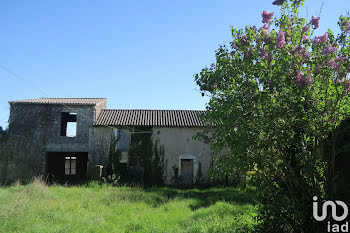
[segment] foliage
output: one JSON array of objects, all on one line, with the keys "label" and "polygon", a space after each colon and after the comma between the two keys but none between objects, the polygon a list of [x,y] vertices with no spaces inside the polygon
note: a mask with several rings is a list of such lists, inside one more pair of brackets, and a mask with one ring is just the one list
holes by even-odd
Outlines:
[{"label": "foliage", "polygon": [[121,166],[120,162],[121,158],[121,151],[117,150],[116,144],[117,146],[117,140],[114,135],[114,132],[111,137],[111,140],[109,152],[109,162],[107,168],[107,177],[103,177],[103,181],[114,185],[118,185],[119,183],[120,178],[121,174]]},{"label": "foliage", "polygon": [[[162,185],[164,182],[164,173],[165,169],[164,156],[164,146],[159,144],[159,140],[157,139],[154,140],[152,137],[152,129],[149,127],[141,127],[135,129],[134,133],[132,133],[130,146],[128,154],[129,165],[137,168],[141,168],[144,172],[143,180],[145,185]],[[139,133],[141,132],[149,132],[147,133]]]},{"label": "foliage", "polygon": [[100,183],[106,183],[110,184],[114,186],[119,186],[120,184],[120,179],[122,178],[115,173],[112,174],[105,176],[107,177],[102,177],[102,182]]},{"label": "foliage", "polygon": [[172,177],[171,182],[174,187],[179,187],[181,183],[181,176],[179,174],[179,170],[178,166],[174,165],[172,168],[173,172],[173,176]]},{"label": "foliage", "polygon": [[197,187],[202,187],[204,185],[204,181],[203,178],[204,180],[202,169],[202,163],[200,162],[198,162],[198,168],[197,173],[195,177],[194,185]]},{"label": "foliage", "polygon": [[163,185],[164,181],[165,164],[164,159],[164,147],[163,145],[159,145],[159,139],[158,139],[154,141],[153,148],[152,165],[152,169],[153,184],[158,185],[158,186]]},{"label": "foliage", "polygon": [[31,177],[38,175],[41,171],[41,157],[39,156],[32,157],[31,155],[40,155],[43,153],[39,143],[35,143],[36,141],[24,136],[20,135],[16,135],[10,134],[9,129],[4,131],[0,132],[0,183],[4,183],[8,184],[13,182],[18,179],[28,182],[30,181]]},{"label": "foliage", "polygon": [[[347,203],[350,203],[350,171],[348,168],[348,164],[350,164],[350,119],[346,119],[348,120],[343,121],[340,125],[336,130],[336,135],[337,139],[334,145],[334,149],[336,154],[335,159],[335,165],[336,169],[334,179],[333,177],[334,187],[334,198],[337,200],[341,200]],[[328,155],[333,151],[333,146],[331,138],[331,134],[327,139],[324,146],[325,154]]]},{"label": "foliage", "polygon": [[240,182],[240,178],[241,174],[239,170],[232,161],[229,160],[234,159],[232,156],[221,156],[216,158],[215,158],[209,171],[209,176],[210,182],[212,185],[221,186],[227,186],[236,187]]},{"label": "foliage", "polygon": [[[333,146],[337,141],[336,129],[342,121],[348,117],[350,108],[349,101],[350,81],[348,75],[350,68],[350,45],[349,41],[350,23],[349,17],[341,16],[339,20],[340,32],[337,36],[330,30],[321,36],[314,36],[320,23],[320,17],[314,17],[309,21],[298,16],[299,7],[304,4],[304,0],[276,0],[273,5],[280,5],[282,15],[278,18],[274,18],[274,13],[265,11],[262,13],[264,25],[258,29],[254,26],[248,26],[243,30],[232,27],[232,41],[229,47],[222,45],[216,52],[216,63],[196,74],[195,79],[203,94],[211,97],[207,107],[208,111],[204,119],[207,123],[216,125],[212,132],[211,145],[218,151],[226,147],[229,151],[229,166],[235,167],[242,172],[255,171],[253,180],[260,194],[260,200],[263,205],[259,216],[262,220],[261,230],[267,232],[320,232],[326,229],[312,218],[312,197],[317,196],[326,199],[334,199],[336,168],[336,153],[334,145],[326,155],[324,145],[325,139],[329,136]],[[203,135],[209,132],[204,131]]]},{"label": "foliage", "polygon": [[8,131],[7,130],[3,130],[1,126],[0,129],[0,183],[2,183],[6,181],[7,179],[8,158],[9,157],[8,152],[6,148],[7,148],[8,135]]},{"label": "foliage", "polygon": [[198,190],[194,189],[188,190],[181,190],[169,188],[159,188],[155,187],[147,189],[124,187],[115,187],[105,184],[101,186],[95,182],[85,186],[75,186],[67,187],[55,185],[48,186],[40,180],[36,180],[32,183],[27,185],[16,185],[8,187],[0,187],[0,232],[160,232],[229,232],[242,233],[251,232],[256,225],[256,210],[254,199],[254,192],[229,188]]},{"label": "foliage", "polygon": [[195,184],[198,188],[199,187],[203,184],[203,179],[202,166],[200,161],[198,164],[198,168],[197,173],[195,177]]}]

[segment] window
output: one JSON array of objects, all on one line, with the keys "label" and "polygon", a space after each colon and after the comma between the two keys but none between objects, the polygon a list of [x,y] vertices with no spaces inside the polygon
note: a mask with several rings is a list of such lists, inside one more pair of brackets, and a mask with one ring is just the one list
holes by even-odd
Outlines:
[{"label": "window", "polygon": [[77,129],[77,113],[75,113],[63,112],[61,115],[61,136],[70,137],[76,137]]},{"label": "window", "polygon": [[123,129],[114,129],[114,134],[117,141],[116,149],[123,152],[127,152],[129,149],[131,139],[131,135],[129,130]]},{"label": "window", "polygon": [[127,163],[128,161],[128,152],[126,151],[122,151],[121,154],[122,155],[121,158],[120,163]]},{"label": "window", "polygon": [[76,175],[76,157],[65,157],[65,175]]}]

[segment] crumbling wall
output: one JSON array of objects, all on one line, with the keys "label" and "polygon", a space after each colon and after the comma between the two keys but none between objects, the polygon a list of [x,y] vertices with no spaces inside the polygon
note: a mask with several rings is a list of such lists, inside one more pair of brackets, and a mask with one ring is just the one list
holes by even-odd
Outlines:
[{"label": "crumbling wall", "polygon": [[111,140],[112,139],[113,129],[108,127],[100,126],[96,126],[92,131],[90,139],[90,148],[89,161],[91,165],[100,165],[107,166],[109,158],[109,152]]},{"label": "crumbling wall", "polygon": [[93,119],[97,120],[98,117],[102,111],[102,110],[107,108],[107,100],[103,100],[105,101],[101,101],[100,103],[96,104],[95,109],[95,113],[94,117],[96,117]]},{"label": "crumbling wall", "polygon": [[[11,103],[9,123],[9,138],[0,151],[7,157],[6,180],[23,179],[29,179],[35,175],[46,174],[46,164],[47,152],[89,152],[89,138],[93,125],[95,110],[94,105],[74,105],[66,106],[62,105],[44,104]],[[77,113],[77,132],[76,137],[69,137],[61,136],[61,122],[62,112],[72,112]]]},{"label": "crumbling wall", "polygon": [[[94,106],[80,106],[70,105],[72,106],[52,105],[52,114],[51,123],[48,134],[48,140],[46,146],[46,150],[49,152],[89,152],[89,142],[90,130],[93,126],[94,118]],[[61,136],[60,132],[61,128],[61,112],[72,112],[77,113],[77,128],[76,137],[69,137]]]},{"label": "crumbling wall", "polygon": [[4,183],[12,182],[19,179],[22,180],[28,180],[32,177],[43,173],[43,161],[45,153],[44,148],[40,144],[36,144],[34,141],[23,136],[16,135],[12,135],[4,142],[0,143],[1,170],[0,179],[1,182]]},{"label": "crumbling wall", "polygon": [[40,110],[30,105],[25,105],[11,104],[11,107],[9,123],[9,136],[5,142],[1,146],[1,153],[5,161],[3,167],[6,172],[2,172],[2,180],[6,182],[10,182],[17,179],[29,179],[34,176],[45,172],[44,166],[45,162],[45,146],[48,136],[48,128],[50,124],[50,120],[52,116],[52,109],[47,106],[43,106]]}]

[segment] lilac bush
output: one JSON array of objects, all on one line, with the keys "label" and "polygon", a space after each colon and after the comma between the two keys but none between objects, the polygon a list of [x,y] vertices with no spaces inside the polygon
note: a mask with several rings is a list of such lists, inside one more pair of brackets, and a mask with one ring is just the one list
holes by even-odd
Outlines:
[{"label": "lilac bush", "polygon": [[350,115],[350,82],[348,74],[350,71],[349,48],[350,19],[342,15],[339,19],[340,32],[337,36],[330,30],[316,37],[317,30],[323,19],[317,15],[308,20],[298,16],[298,9],[305,1],[275,0],[273,4],[281,7],[282,14],[278,19],[273,12],[262,11],[262,26],[248,26],[243,30],[232,27],[232,41],[229,47],[223,44],[216,52],[216,64],[208,68],[204,68],[200,73],[195,75],[195,79],[202,93],[211,97],[207,107],[208,112],[203,120],[216,126],[211,132],[212,136],[211,145],[218,151],[227,147],[230,164],[225,166],[234,166],[242,172],[254,171],[253,181],[261,195],[260,202],[262,206],[260,214],[261,231],[270,232],[320,232],[322,226],[312,219],[312,196],[318,196],[330,199],[334,199],[334,186],[331,181],[335,176],[335,150],[325,156],[323,143],[330,138],[333,144],[337,140],[335,130],[340,123]]}]

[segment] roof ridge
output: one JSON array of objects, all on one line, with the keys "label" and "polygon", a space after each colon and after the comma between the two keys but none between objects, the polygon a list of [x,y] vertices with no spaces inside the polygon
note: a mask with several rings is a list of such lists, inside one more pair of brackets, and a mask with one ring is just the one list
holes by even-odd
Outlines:
[{"label": "roof ridge", "polygon": [[9,101],[10,105],[12,103],[31,104],[63,104],[82,105],[96,105],[107,102],[107,98],[50,98],[42,97],[40,98],[25,99],[19,100]]},{"label": "roof ridge", "polygon": [[103,109],[104,112],[105,110],[112,111],[121,111],[119,110],[124,111],[141,111],[139,110],[144,111],[195,111],[204,112],[207,110],[199,110],[183,109]]},{"label": "roof ridge", "polygon": [[73,97],[69,98],[53,97],[42,97],[38,98],[32,98],[35,99],[106,99],[108,98],[98,97],[86,97],[88,98],[80,97]]}]

